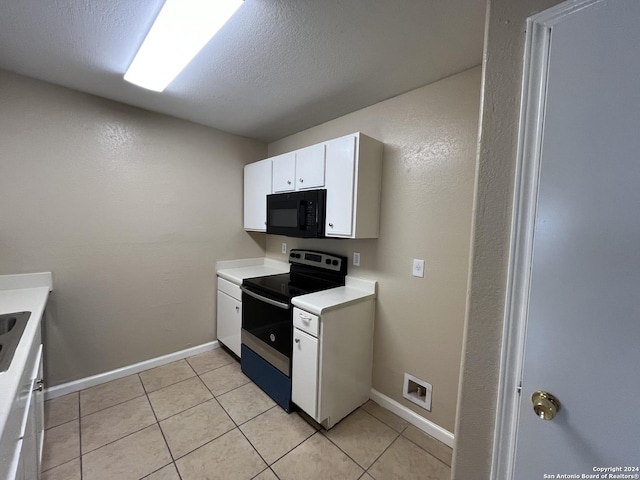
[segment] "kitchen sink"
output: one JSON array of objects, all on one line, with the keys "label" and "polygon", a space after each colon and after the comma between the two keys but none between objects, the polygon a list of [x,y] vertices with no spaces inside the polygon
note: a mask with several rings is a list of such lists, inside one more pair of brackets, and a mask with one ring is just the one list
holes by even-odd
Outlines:
[{"label": "kitchen sink", "polygon": [[0,315],[0,373],[5,372],[10,366],[18,344],[32,312],[16,312]]}]

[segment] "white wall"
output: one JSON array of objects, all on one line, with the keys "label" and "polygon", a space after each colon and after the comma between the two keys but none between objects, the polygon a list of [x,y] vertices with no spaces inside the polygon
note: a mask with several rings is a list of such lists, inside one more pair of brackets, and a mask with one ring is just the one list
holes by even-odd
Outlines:
[{"label": "white wall", "polygon": [[215,340],[215,264],[216,260],[264,256],[264,237],[247,235],[242,228],[242,165],[266,156],[266,144],[1,71],[0,75],[0,274],[53,271],[55,289],[48,309],[53,320],[45,325],[47,384],[51,386]]},{"label": "white wall", "polygon": [[[349,266],[349,274],[377,279],[379,283],[375,329],[373,387],[379,391],[450,431],[454,428],[468,269],[473,183],[476,156],[480,90],[480,68],[475,68],[269,144],[269,154],[274,155],[358,131],[384,142],[380,239],[354,240],[302,240],[268,235],[267,256],[283,259],[280,245],[285,240],[289,247],[307,247],[351,256],[353,251],[361,252],[361,267]],[[433,405],[430,413],[401,397],[404,371],[433,384]],[[419,279],[411,276],[412,258],[426,259],[425,278]]]}]

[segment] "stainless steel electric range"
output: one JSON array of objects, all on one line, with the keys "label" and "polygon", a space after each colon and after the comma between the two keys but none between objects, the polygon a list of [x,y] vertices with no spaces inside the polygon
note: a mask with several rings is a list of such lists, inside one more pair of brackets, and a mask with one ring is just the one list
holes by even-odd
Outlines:
[{"label": "stainless steel electric range", "polygon": [[345,285],[347,270],[347,257],[309,250],[292,249],[289,256],[290,273],[245,279],[241,287],[242,291],[241,367],[243,372],[259,386],[286,411],[291,411],[291,365],[293,338],[293,314],[292,297]]}]

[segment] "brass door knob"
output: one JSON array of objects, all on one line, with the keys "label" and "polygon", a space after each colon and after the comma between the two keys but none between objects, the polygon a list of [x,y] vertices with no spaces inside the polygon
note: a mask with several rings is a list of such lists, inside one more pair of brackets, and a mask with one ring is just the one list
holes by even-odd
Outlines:
[{"label": "brass door knob", "polygon": [[532,396],[533,407],[534,411],[539,418],[543,420],[552,420],[556,415],[560,409],[560,403],[557,398],[548,392],[540,391],[536,391]]}]

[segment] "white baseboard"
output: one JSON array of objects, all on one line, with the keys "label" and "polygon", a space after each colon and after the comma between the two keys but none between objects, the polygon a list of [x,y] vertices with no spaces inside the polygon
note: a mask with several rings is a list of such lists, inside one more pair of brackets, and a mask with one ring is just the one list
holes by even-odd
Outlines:
[{"label": "white baseboard", "polygon": [[211,342],[141,362],[103,373],[47,388],[45,392],[45,400],[51,399],[124,377],[152,368],[170,363],[184,358],[215,349],[220,347],[218,340]]},{"label": "white baseboard", "polygon": [[421,430],[445,444],[453,448],[454,446],[454,434],[414,412],[405,406],[372,388],[370,395],[370,399],[407,421]]}]

